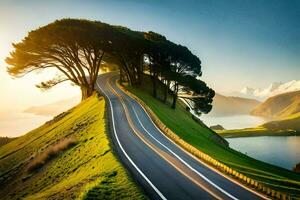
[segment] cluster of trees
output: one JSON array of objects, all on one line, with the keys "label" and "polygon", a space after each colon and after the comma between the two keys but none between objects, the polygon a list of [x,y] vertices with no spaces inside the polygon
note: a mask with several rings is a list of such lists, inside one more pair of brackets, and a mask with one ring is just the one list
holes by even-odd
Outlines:
[{"label": "cluster of trees", "polygon": [[184,98],[197,113],[208,113],[212,107],[211,103],[215,92],[199,79],[201,75],[201,62],[198,57],[191,53],[188,48],[174,43],[168,40],[162,35],[152,32],[145,32],[133,31],[125,27],[111,25],[96,21],[81,20],[73,19],[63,19],[54,22],[45,26],[32,31],[19,43],[13,44],[14,49],[6,60],[9,65],[8,70],[9,74],[15,77],[19,77],[31,72],[43,70],[47,68],[56,68],[60,74],[50,80],[48,80],[37,85],[40,89],[48,89],[64,81],[70,81],[81,88],[82,94],[82,99],[89,97],[95,91],[95,84],[100,69],[103,64],[110,64],[118,65],[120,69],[120,81],[126,81],[131,85],[138,86],[142,84],[145,72],[152,78],[153,97],[157,97],[157,91],[158,85],[164,85],[165,90],[163,101],[166,102],[168,94],[171,93],[173,98],[172,108],[176,107],[176,101],[179,97]]}]

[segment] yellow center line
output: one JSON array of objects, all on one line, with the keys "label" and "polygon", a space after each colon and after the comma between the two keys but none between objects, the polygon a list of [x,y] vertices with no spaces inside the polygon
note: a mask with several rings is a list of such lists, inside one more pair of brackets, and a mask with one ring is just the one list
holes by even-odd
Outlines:
[{"label": "yellow center line", "polygon": [[[153,144],[148,141],[147,140],[143,134],[137,129],[133,123],[128,110],[123,99],[120,94],[118,94],[115,90],[115,89],[110,86],[109,81],[112,77],[107,79],[106,84],[111,92],[117,96],[120,101],[123,108],[125,112],[125,115],[130,126],[137,137],[141,139],[144,143],[165,160],[178,171],[194,183],[203,189],[217,199],[224,199],[213,192],[215,191],[213,191],[206,186],[201,183],[199,183],[196,179],[192,177],[183,170],[178,167],[175,163],[175,159],[168,154],[164,152],[157,147]],[[179,161],[176,160],[177,161],[177,165],[179,165]],[[173,161],[172,163],[171,158]]]}]

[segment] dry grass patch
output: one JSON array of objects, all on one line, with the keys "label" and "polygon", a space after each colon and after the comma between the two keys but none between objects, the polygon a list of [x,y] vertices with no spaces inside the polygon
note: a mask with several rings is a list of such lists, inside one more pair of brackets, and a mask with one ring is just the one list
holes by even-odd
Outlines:
[{"label": "dry grass patch", "polygon": [[28,172],[32,172],[40,168],[49,161],[60,153],[64,151],[77,144],[77,140],[73,137],[67,137],[69,138],[64,138],[60,140],[56,143],[48,147],[47,149],[40,153],[37,153],[36,155],[30,163],[29,162],[28,168]]}]

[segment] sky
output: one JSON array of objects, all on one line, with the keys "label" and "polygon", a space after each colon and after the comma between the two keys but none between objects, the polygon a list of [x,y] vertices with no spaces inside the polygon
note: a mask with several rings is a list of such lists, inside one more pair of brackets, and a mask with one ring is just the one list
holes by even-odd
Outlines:
[{"label": "sky", "polygon": [[13,108],[23,109],[33,105],[41,105],[80,94],[79,89],[66,84],[54,88],[47,92],[41,92],[34,85],[52,76],[55,72],[50,72],[29,75],[20,79],[13,79],[7,74],[4,60],[12,49],[11,43],[20,41],[26,36],[27,32],[62,18],[82,18],[101,21],[112,24],[126,26],[134,30],[153,31],[163,34],[171,41],[187,46],[202,62],[203,80],[207,82],[210,87],[223,94],[229,94],[246,86],[255,87],[266,87],[273,82],[283,82],[300,79],[300,1],[296,0],[200,0],[185,1],[181,0],[163,1],[155,0],[151,1],[145,0],[101,0],[96,1],[88,0],[82,1],[76,0],[62,1],[54,0],[50,1],[26,0],[0,0],[0,89],[1,99],[0,110],[9,110]]}]

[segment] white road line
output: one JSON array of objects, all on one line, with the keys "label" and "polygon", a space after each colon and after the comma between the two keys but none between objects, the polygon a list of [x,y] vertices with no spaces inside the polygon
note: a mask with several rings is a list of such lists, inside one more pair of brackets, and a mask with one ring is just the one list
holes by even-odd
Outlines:
[{"label": "white road line", "polygon": [[[141,107],[156,129],[167,139],[179,148],[181,149],[188,154],[190,154],[190,153],[183,149],[166,136],[157,126],[152,120],[148,113],[143,106],[138,103],[140,102],[138,102],[133,98],[132,98],[126,94],[124,95],[127,95],[129,97],[134,101]],[[230,181],[231,181],[236,184],[252,193],[264,199],[268,200],[270,199],[266,197],[244,186],[232,181],[232,180],[229,179],[225,177],[227,179]],[[193,155],[189,155],[192,156],[193,158]]]},{"label": "white road line", "polygon": [[117,142],[125,156],[139,173],[148,183],[160,197],[161,199],[166,200],[168,199],[157,189],[157,188],[147,177],[137,166],[132,160],[126,152],[121,144],[117,135],[116,129],[115,126],[114,116],[113,111],[113,107],[111,101],[105,91],[99,86],[98,82],[97,80],[97,85],[101,90],[107,98],[109,100],[111,113],[112,117],[112,122],[113,126],[114,134],[116,138]]},{"label": "white road line", "polygon": [[[217,189],[229,197],[235,200],[238,200],[238,198],[234,197],[234,196],[227,192],[210,180],[204,175],[203,174],[199,172],[191,166],[179,156],[166,146],[163,144],[150,133],[143,125],[138,116],[134,107],[133,105],[132,107],[135,115],[138,120],[138,121],[142,127],[151,138],[152,138],[166,149],[178,159],[185,165],[197,174],[202,178],[205,180]],[[159,131],[161,132],[160,129]]]}]

